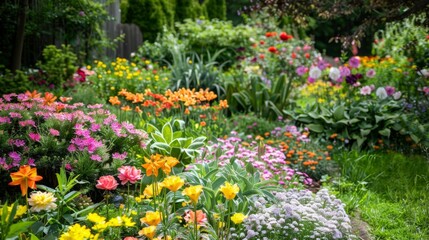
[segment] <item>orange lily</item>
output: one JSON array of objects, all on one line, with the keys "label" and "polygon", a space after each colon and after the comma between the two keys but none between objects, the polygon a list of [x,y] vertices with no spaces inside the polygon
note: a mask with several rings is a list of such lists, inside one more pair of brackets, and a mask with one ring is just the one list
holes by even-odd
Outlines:
[{"label": "orange lily", "polygon": [[156,155],[151,155],[150,159],[144,157],[145,164],[142,164],[142,167],[146,169],[146,175],[148,176],[155,175],[157,178],[158,174],[158,171],[160,168],[165,166],[166,160],[159,154],[154,154]]},{"label": "orange lily", "polygon": [[57,98],[58,97],[54,96],[55,95],[49,92],[45,92],[44,101],[43,105],[44,103],[44,105],[48,105],[48,106],[55,102],[55,101]]},{"label": "orange lily", "polygon": [[33,188],[31,189],[36,189],[36,181],[39,181],[43,179],[42,176],[38,176],[37,173],[37,169],[35,168],[31,168],[31,167],[27,165],[22,165],[24,166],[20,166],[20,168],[18,172],[11,173],[10,175],[13,181],[8,184],[9,185],[13,186],[20,185],[22,196],[28,195],[27,194],[28,187]]}]

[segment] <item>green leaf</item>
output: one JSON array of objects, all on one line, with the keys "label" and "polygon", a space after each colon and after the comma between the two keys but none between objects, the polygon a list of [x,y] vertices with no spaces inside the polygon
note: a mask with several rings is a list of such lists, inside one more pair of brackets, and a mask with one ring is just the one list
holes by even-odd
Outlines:
[{"label": "green leaf", "polygon": [[162,131],[162,135],[164,139],[165,139],[167,143],[170,143],[172,141],[173,137],[173,132],[172,127],[170,123],[167,123],[163,126]]},{"label": "green leaf", "polygon": [[366,136],[372,131],[369,129],[360,129],[361,135],[362,136]]},{"label": "green leaf", "polygon": [[384,129],[379,131],[378,131],[380,135],[388,137],[390,137],[391,130],[387,128]]},{"label": "green leaf", "polygon": [[159,132],[159,130],[153,125],[149,123],[147,123],[147,133]]},{"label": "green leaf", "polygon": [[334,110],[333,115],[334,119],[338,121],[339,120],[341,120],[345,118],[344,114],[345,108],[344,106],[339,106]]},{"label": "green leaf", "polygon": [[312,131],[318,133],[322,133],[324,129],[324,127],[322,125],[318,124],[309,124],[305,126],[310,129]]},{"label": "green leaf", "polygon": [[167,142],[161,134],[157,133],[151,133],[152,138],[157,142],[166,143],[167,143]]},{"label": "green leaf", "polygon": [[35,221],[27,221],[23,222],[19,222],[11,225],[7,236],[5,237],[8,238],[12,238],[17,236],[21,233],[26,231],[34,222]]}]

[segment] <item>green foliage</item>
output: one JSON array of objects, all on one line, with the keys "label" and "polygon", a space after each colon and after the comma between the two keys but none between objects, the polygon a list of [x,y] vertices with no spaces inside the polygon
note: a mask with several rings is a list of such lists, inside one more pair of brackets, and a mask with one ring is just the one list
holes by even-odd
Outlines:
[{"label": "green foliage", "polygon": [[21,233],[26,232],[29,227],[35,222],[33,221],[22,221],[15,223],[14,222],[15,218],[18,217],[17,212],[18,208],[20,207],[17,201],[10,208],[7,203],[7,202],[2,206],[0,217],[1,215],[0,228],[0,239],[14,239],[18,237]]},{"label": "green foliage", "polygon": [[77,61],[77,56],[72,51],[70,45],[62,45],[60,49],[53,45],[48,45],[43,51],[43,61],[38,61],[37,66],[47,73],[47,82],[54,85],[55,87],[60,89],[63,88],[65,83],[72,78],[73,74],[77,70],[77,66],[75,65]]},{"label": "green foliage", "polygon": [[375,43],[373,46],[373,53],[380,57],[385,56],[391,56],[399,62],[404,61],[411,61],[416,65],[419,70],[429,66],[429,42],[426,38],[429,28],[423,24],[427,21],[426,14],[421,14],[421,15],[408,18],[401,22],[395,22],[387,24],[385,30],[379,30],[375,35]]},{"label": "green foliage", "polygon": [[200,89],[208,89],[214,91],[220,97],[224,92],[223,88],[219,84],[219,76],[223,66],[223,64],[219,64],[216,60],[219,55],[223,52],[223,50],[219,50],[212,56],[207,52],[208,59],[204,61],[204,56],[200,56],[195,53],[190,54],[190,56],[184,52],[180,52],[178,48],[174,47],[170,50],[174,61],[169,64],[171,70],[170,89],[176,91],[182,88],[199,90]]},{"label": "green foliage", "polygon": [[201,17],[207,17],[207,13],[205,8],[199,3],[199,0],[176,0],[175,11],[175,22],[181,22],[185,20],[186,19],[195,19]]},{"label": "green foliage", "polygon": [[322,139],[327,139],[334,134],[338,134],[338,138],[345,142],[346,146],[365,149],[378,148],[383,144],[392,147],[392,144],[399,144],[395,146],[405,150],[412,144],[407,145],[403,145],[407,136],[411,138],[415,143],[427,144],[426,130],[428,125],[415,121],[415,114],[404,111],[404,102],[386,98],[383,100],[363,100],[349,106],[344,104],[338,104],[331,107],[317,106],[319,105],[307,106],[305,109],[299,108],[294,111],[284,111],[285,114],[293,118],[297,125],[305,127]]},{"label": "green foliage", "polygon": [[[268,86],[261,78],[254,76],[250,78],[250,82],[240,81],[235,81],[231,83],[227,83],[226,89],[227,93],[227,96],[232,96],[231,100],[228,99],[232,106],[236,105],[240,109],[245,112],[254,112],[258,117],[262,117],[273,120],[282,115],[282,111],[288,106],[288,99],[290,94],[292,81],[288,79],[286,75],[282,75]],[[233,90],[237,87],[238,91]],[[239,104],[234,104],[235,102]]]},{"label": "green foliage", "polygon": [[241,134],[245,136],[250,135],[257,136],[259,135],[263,137],[265,133],[270,132],[277,126],[279,125],[279,122],[273,122],[269,121],[265,118],[261,118],[257,116],[254,112],[250,112],[247,114],[241,114],[233,113],[229,120],[227,124],[228,124],[229,130],[224,130],[227,132],[236,131]]},{"label": "green foliage", "polygon": [[163,11],[163,7],[160,1],[156,0],[129,0],[129,6],[126,19],[127,22],[136,24],[142,32],[144,39],[153,42],[156,38],[158,33],[162,31],[164,25],[168,25],[167,17]]},{"label": "green foliage", "polygon": [[160,0],[160,3],[162,7],[164,13],[166,17],[166,26],[168,29],[172,29],[174,28],[175,16],[175,0]]},{"label": "green foliage", "polygon": [[245,25],[233,26],[232,22],[228,21],[221,21],[216,19],[208,20],[201,19],[197,20],[187,19],[182,23],[176,23],[178,38],[187,42],[187,51],[194,51],[201,55],[203,55],[208,52],[213,54],[221,49],[226,49],[219,57],[219,62],[233,61],[229,63],[231,65],[236,58],[242,55],[242,53],[238,51],[240,48],[244,48],[250,45],[250,39],[256,33],[256,29]]},{"label": "green foliage", "polygon": [[6,70],[6,72],[2,75],[0,75],[0,85],[2,86],[0,89],[0,94],[23,92],[32,88],[32,83],[29,79],[27,75],[27,74],[22,71],[17,70],[15,74],[11,73],[10,71]]},{"label": "green foliage", "polygon": [[204,2],[204,6],[207,10],[207,12],[209,19],[213,19],[226,20],[226,0],[207,0]]},{"label": "green foliage", "polygon": [[150,156],[153,153],[158,153],[165,156],[169,156],[174,157],[179,160],[182,166],[189,164],[195,157],[201,154],[201,147],[205,146],[206,137],[202,136],[196,138],[188,136],[185,131],[185,125],[184,121],[180,120],[174,120],[174,121],[165,123],[162,127],[162,129],[159,129],[155,126],[149,123],[146,124],[147,132],[150,136],[151,140],[147,147],[144,151],[146,157]]}]

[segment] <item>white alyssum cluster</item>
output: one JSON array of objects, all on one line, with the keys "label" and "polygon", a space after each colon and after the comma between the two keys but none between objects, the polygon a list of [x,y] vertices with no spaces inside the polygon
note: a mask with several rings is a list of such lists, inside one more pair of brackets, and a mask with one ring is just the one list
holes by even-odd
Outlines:
[{"label": "white alyssum cluster", "polygon": [[[247,219],[243,223],[243,227],[241,231],[244,240],[259,239],[321,239],[353,239],[357,238],[352,234],[352,229],[350,220],[344,209],[344,204],[329,193],[327,189],[321,189],[316,195],[307,190],[291,190],[284,192],[275,193],[275,201],[268,201],[260,197],[255,199],[252,210],[253,214],[249,214]],[[235,236],[241,235],[236,232]]]}]

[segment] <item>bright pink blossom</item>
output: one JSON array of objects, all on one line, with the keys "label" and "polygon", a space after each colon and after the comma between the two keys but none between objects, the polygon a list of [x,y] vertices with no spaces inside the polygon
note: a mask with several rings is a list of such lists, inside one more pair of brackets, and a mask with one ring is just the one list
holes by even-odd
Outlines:
[{"label": "bright pink blossom", "polygon": [[121,184],[124,185],[128,182],[132,183],[133,184],[135,183],[142,178],[141,174],[141,170],[140,170],[133,166],[123,166],[119,168],[118,169],[119,173],[118,177],[121,181]]}]

